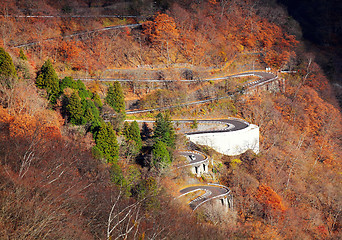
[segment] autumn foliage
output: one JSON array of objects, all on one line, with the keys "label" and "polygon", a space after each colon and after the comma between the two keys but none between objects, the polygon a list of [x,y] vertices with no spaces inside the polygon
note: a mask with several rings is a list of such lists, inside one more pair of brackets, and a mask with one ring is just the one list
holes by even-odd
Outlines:
[{"label": "autumn foliage", "polygon": [[[23,45],[36,65],[40,65],[48,57],[55,60],[62,70],[85,71],[91,74],[97,71],[102,71],[106,68],[129,67],[135,67],[139,65],[162,64],[191,64],[197,66],[222,66],[233,59],[237,54],[253,53],[258,55],[260,61],[265,63],[268,67],[280,68],[284,67],[289,59],[295,55],[293,49],[297,42],[294,37],[272,22],[256,14],[258,8],[262,9],[261,5],[255,5],[251,2],[230,1],[203,1],[195,3],[187,1],[171,4],[167,12],[157,13],[152,17],[142,22],[142,28],[128,29],[127,27],[114,30],[102,31],[106,21],[115,21],[111,19],[89,19],[85,21],[75,18],[50,18],[31,18],[15,19],[1,18],[1,29],[7,33],[3,38],[5,47],[10,47]],[[125,19],[127,24],[133,23],[138,20],[130,19]],[[47,5],[43,6],[54,13],[53,9]]]},{"label": "autumn foliage", "polygon": [[[7,60],[0,67],[4,74],[0,80],[0,238],[19,239],[109,239],[119,236],[126,239],[341,239],[341,152],[342,117],[328,80],[312,54],[307,54],[292,34],[291,20],[281,7],[270,7],[276,1],[233,0],[183,1],[72,1],[64,6],[64,1],[20,1],[4,0],[0,7],[1,58]],[[178,204],[167,188],[170,184],[177,195],[179,177],[166,168],[175,157],[171,150],[190,145],[184,138],[176,136],[170,120],[174,118],[193,119],[226,118],[239,117],[260,127],[260,154],[249,152],[233,157],[223,156],[206,147],[202,147],[214,161],[216,180],[228,186],[233,194],[234,206],[226,215],[221,213],[214,216],[200,210],[193,215],[188,207]],[[253,78],[200,82],[217,74],[223,75],[251,70],[256,65],[277,70],[290,68],[297,71],[278,75],[286,80],[285,92],[279,93],[260,92],[252,95],[229,93]],[[214,97],[227,97],[206,103],[172,109],[165,115],[157,115],[157,123],[153,130],[145,124],[141,133],[137,122],[121,129],[122,119],[116,118],[115,111],[124,114],[130,93],[138,108],[149,108],[179,104],[183,102]],[[91,18],[67,17],[75,13],[106,14],[126,4],[129,13],[148,13],[143,16],[124,18],[105,17]],[[91,77],[97,79],[111,76],[135,80],[120,86],[117,94],[110,86],[97,81],[85,84],[70,77],[58,78],[71,75],[76,78]],[[144,83],[136,80],[149,77],[160,80],[187,79],[194,81],[186,85],[182,82]],[[12,17],[16,15],[56,15],[64,17],[38,18]],[[108,224],[110,214],[129,217],[121,221],[117,218]],[[135,27],[110,28],[116,25],[141,24]],[[104,123],[102,118],[105,114],[115,116]],[[148,113],[141,118],[154,118],[156,114]],[[108,226],[118,226],[108,233]],[[199,181],[211,181],[203,177]],[[131,226],[134,231],[126,233]]]},{"label": "autumn foliage", "polygon": [[283,211],[287,210],[283,203],[282,199],[271,187],[264,185],[260,185],[258,188],[258,190],[256,196],[255,196],[258,202],[259,201],[260,203],[265,205],[265,207],[268,207],[274,210]]}]

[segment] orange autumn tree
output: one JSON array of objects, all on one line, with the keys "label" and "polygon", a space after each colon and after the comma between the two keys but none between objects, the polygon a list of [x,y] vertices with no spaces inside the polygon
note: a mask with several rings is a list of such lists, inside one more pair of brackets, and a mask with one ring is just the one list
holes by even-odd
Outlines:
[{"label": "orange autumn tree", "polygon": [[62,41],[59,43],[58,52],[61,61],[69,63],[75,70],[79,70],[83,68],[84,68],[84,63],[83,65],[81,54],[84,50],[84,46],[83,42],[70,40],[71,41]]},{"label": "orange autumn tree", "polygon": [[270,187],[266,185],[260,185],[258,188],[257,194],[255,196],[256,200],[260,203],[267,207],[277,211],[284,211],[287,209],[286,208],[283,203],[282,198]]},{"label": "orange autumn tree", "polygon": [[41,112],[36,116],[32,116],[28,114],[24,114],[12,115],[8,113],[7,109],[0,107],[0,120],[2,124],[6,124],[8,127],[9,134],[11,138],[33,138],[39,141],[44,139],[57,138],[61,137],[60,129],[62,122],[58,119],[50,116],[55,114],[48,110]]},{"label": "orange autumn tree", "polygon": [[37,152],[45,147],[47,143],[53,140],[61,139],[61,135],[60,130],[61,122],[58,121],[54,113],[48,110],[44,110],[35,116],[24,113],[19,114],[15,113],[11,113],[6,109],[0,106],[0,124],[2,132],[0,139],[9,143],[15,146],[21,146],[15,151],[18,151],[18,157],[16,162],[10,162],[13,164],[13,168],[18,171],[18,177],[23,178],[28,173],[32,165],[39,161],[36,155]]},{"label": "orange autumn tree", "polygon": [[166,14],[159,14],[155,17],[153,22],[149,21],[145,22],[143,25],[144,30],[143,33],[147,38],[154,46],[158,46],[160,52],[162,56],[166,58],[168,63],[170,62],[171,58],[171,48],[173,47],[179,36],[179,32],[177,28],[176,29],[176,24],[173,18]]},{"label": "orange autumn tree", "polygon": [[289,35],[283,31],[280,27],[270,23],[266,19],[256,22],[260,30],[257,37],[259,42],[261,43],[261,46],[264,50],[264,61],[271,67],[279,69],[279,68],[283,67],[286,62],[290,59],[290,57],[295,55],[294,50],[293,52],[294,47],[298,44],[298,42],[293,35]]}]

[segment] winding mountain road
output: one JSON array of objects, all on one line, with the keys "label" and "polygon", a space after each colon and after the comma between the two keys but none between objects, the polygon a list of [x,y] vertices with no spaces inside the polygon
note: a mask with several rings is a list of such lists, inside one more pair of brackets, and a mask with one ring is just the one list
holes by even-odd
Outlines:
[{"label": "winding mountain road", "polygon": [[[279,78],[276,75],[270,72],[258,71],[252,71],[250,72],[246,72],[227,76],[218,78],[214,78],[199,80],[140,80],[118,79],[100,79],[97,81],[111,81],[130,82],[134,81],[141,82],[157,82],[155,81],[164,82],[180,81],[182,82],[205,81],[217,81],[232,78],[250,76],[256,76],[260,79],[246,82],[243,86],[243,89],[250,89],[273,81]],[[151,109],[137,110],[132,110],[126,109],[126,114],[133,114],[149,112],[166,110],[175,108],[201,104],[210,102],[231,97],[239,91],[234,91],[236,92],[229,93],[225,96],[212,98],[198,101],[191,102],[175,105],[163,107]],[[84,81],[88,81],[91,79],[79,79]]]},{"label": "winding mountain road", "polygon": [[116,82],[114,81],[123,82],[147,82],[151,83],[156,82],[164,83],[169,82],[200,82],[217,81],[240,77],[251,76],[256,76],[260,78],[261,79],[254,81],[250,81],[254,83],[259,82],[259,83],[265,81],[276,78],[276,77],[273,73],[260,71],[247,71],[249,72],[245,72],[237,74],[230,75],[222,77],[215,78],[195,79],[168,79],[164,80],[154,79],[126,79],[104,78],[78,78],[78,80],[85,81],[92,81],[96,80],[102,82]]},{"label": "winding mountain road", "polygon": [[[198,123],[223,123],[227,126],[221,129],[206,131],[199,131],[185,133],[188,135],[205,133],[222,132],[228,132],[240,130],[247,128],[249,125],[249,123],[244,121],[240,119],[220,119],[216,120],[197,120]],[[191,122],[194,120],[183,120],[184,121]],[[178,122],[182,122],[182,121],[178,121]]]},{"label": "winding mountain road", "polygon": [[[225,205],[223,199],[231,197],[231,193],[229,189],[225,186],[218,184],[209,183],[207,184],[202,184],[194,185],[181,189],[180,192],[181,195],[176,198],[181,198],[185,197],[193,211],[194,211],[203,204],[209,201],[216,199],[221,199],[222,205]],[[193,166],[200,164],[200,165],[204,164],[208,164],[209,160],[207,156],[201,152],[195,151],[189,151],[184,150],[184,151],[179,152],[179,154],[186,157],[189,163],[184,165],[176,168],[194,165]],[[190,199],[185,196],[190,194],[195,194],[195,196],[190,195]],[[229,207],[229,201],[226,201]]]},{"label": "winding mountain road", "polygon": [[194,165],[207,161],[208,161],[208,159],[204,154],[197,151],[182,151],[178,153],[183,156],[188,160],[188,164],[182,166]]},{"label": "winding mountain road", "polygon": [[61,36],[44,39],[40,41],[33,42],[15,45],[11,47],[14,48],[28,47],[40,44],[42,42],[55,40],[61,38],[70,38],[78,36],[80,36],[97,32],[109,31],[110,30],[128,28],[135,28],[142,25],[143,24],[131,24],[127,25],[122,25],[105,27],[103,28],[86,31],[78,32],[72,34]]},{"label": "winding mountain road", "polygon": [[[208,133],[217,132],[228,132],[241,130],[247,128],[250,124],[247,122],[241,119],[233,118],[229,118],[227,119],[214,119],[202,120],[198,120],[196,121],[200,124],[211,124],[219,123],[217,124],[222,124],[225,126],[220,129],[205,131],[200,131],[188,132],[185,134],[190,135],[196,133],[205,133],[210,132]],[[130,122],[137,121],[135,122],[146,123],[153,123],[156,121],[154,120],[126,120],[126,121]],[[190,120],[184,119],[182,120],[172,120],[172,122],[177,123],[193,123],[193,120]],[[201,158],[206,155],[200,152],[199,152],[196,154],[203,155]],[[183,151],[186,152],[197,152],[195,151]]]},{"label": "winding mountain road", "polygon": [[180,198],[189,194],[194,193],[200,191],[204,191],[204,194],[201,195],[190,201],[189,206],[194,210],[195,210],[203,204],[214,199],[222,198],[229,195],[230,194],[230,190],[226,187],[222,185],[216,184],[209,184],[207,185],[200,185],[187,187],[181,190],[180,191],[181,195],[177,198]]}]

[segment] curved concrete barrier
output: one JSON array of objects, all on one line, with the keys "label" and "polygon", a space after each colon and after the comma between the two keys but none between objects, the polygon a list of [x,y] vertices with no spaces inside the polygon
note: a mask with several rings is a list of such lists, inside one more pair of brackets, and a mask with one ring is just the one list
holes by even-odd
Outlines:
[{"label": "curved concrete barrier", "polygon": [[[206,145],[212,148],[218,152],[230,156],[239,155],[247,151],[247,150],[251,150],[257,154],[259,151],[259,127],[253,124],[251,124],[241,119],[235,118],[228,118],[230,119],[206,120],[197,120],[198,123],[204,123],[208,124],[213,123],[218,123],[224,125],[225,127],[216,130],[210,131],[197,131],[185,133],[186,137],[192,142],[196,144],[202,145]],[[154,122],[154,120],[135,120],[138,122]],[[193,120],[177,120],[177,122],[193,122]],[[126,120],[129,121],[134,121],[132,120]]]},{"label": "curved concrete barrier", "polygon": [[[199,177],[204,173],[208,173],[209,171],[209,158],[204,154],[198,151],[197,151],[183,150],[185,151],[180,151],[179,154],[185,157],[186,157],[189,162],[189,163],[178,167],[176,168],[190,167],[192,173],[196,175]],[[195,156],[195,160],[194,158]]]},{"label": "curved concrete barrier", "polygon": [[221,205],[224,209],[226,212],[229,208],[233,208],[233,198],[231,194],[231,191],[225,186],[218,184],[209,184],[207,185],[200,185],[187,187],[181,190],[180,191],[181,195],[176,198],[178,198],[182,197],[191,193],[193,193],[199,191],[203,191],[204,193],[189,202],[189,205],[193,210],[194,211],[199,207],[207,202],[214,200],[218,200],[217,205]]},{"label": "curved concrete barrier", "polygon": [[226,129],[213,131],[193,132],[186,134],[190,141],[200,145],[205,145],[210,147],[220,153],[231,156],[238,155],[243,153],[250,149],[251,150],[256,153],[259,153],[259,127],[253,124],[249,124],[242,120],[231,119],[229,120],[218,120],[221,121],[230,122],[235,127]]}]

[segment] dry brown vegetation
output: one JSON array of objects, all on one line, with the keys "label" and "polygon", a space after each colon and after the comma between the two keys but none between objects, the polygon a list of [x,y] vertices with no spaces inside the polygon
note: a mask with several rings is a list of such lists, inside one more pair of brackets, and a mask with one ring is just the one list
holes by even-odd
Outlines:
[{"label": "dry brown vegetation", "polygon": [[[105,239],[109,237],[127,239],[336,239],[342,238],[341,227],[342,189],[341,184],[342,126],[341,113],[332,94],[328,80],[314,60],[314,54],[307,54],[294,38],[293,34],[298,35],[298,29],[279,6],[270,7],[263,1],[157,1],[159,5],[155,7],[150,0],[144,7],[137,0],[132,3],[113,1],[70,1],[46,1],[39,6],[33,1],[21,1],[19,6],[15,1],[5,0],[0,8],[0,43],[13,57],[20,78],[11,82],[11,88],[1,84],[0,97],[0,239]],[[173,118],[203,119],[208,118],[240,117],[260,126],[261,153],[257,155],[250,152],[234,157],[221,156],[209,150],[209,154],[222,164],[219,170],[220,181],[233,191],[235,208],[225,216],[210,204],[194,215],[188,208],[172,200],[177,191],[177,183],[185,172],[153,172],[136,164],[133,157],[120,153],[119,166],[133,188],[127,192],[123,183],[114,185],[112,165],[93,158],[90,150],[94,143],[92,137],[81,127],[66,125],[57,108],[53,111],[34,85],[35,71],[47,58],[51,59],[61,76],[77,76],[167,79],[203,79],[267,66],[298,70],[295,74],[282,76],[287,79],[286,92],[274,94],[264,92],[250,96],[240,95],[211,103],[169,110]],[[238,81],[191,83],[186,88],[182,82],[163,84],[142,84],[134,82],[123,86],[132,100],[141,100],[134,106],[142,108],[161,106],[225,95],[229,91],[238,87]],[[138,18],[19,18],[12,15],[33,14],[112,14],[119,10],[126,13],[149,13],[142,20]],[[98,32],[90,31],[110,26],[140,22],[143,26],[132,29],[127,28]],[[97,82],[87,84],[90,90],[104,97],[107,88]],[[13,46],[31,42],[39,42],[22,48],[29,61],[19,59],[19,49]],[[142,161],[148,160],[148,150],[141,150]],[[185,148],[184,139],[178,138],[177,148]],[[83,34],[72,38],[62,37],[76,32]],[[141,118],[155,118],[154,114],[142,114]],[[103,72],[118,67],[118,72]]]}]

